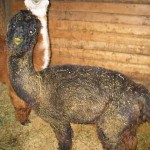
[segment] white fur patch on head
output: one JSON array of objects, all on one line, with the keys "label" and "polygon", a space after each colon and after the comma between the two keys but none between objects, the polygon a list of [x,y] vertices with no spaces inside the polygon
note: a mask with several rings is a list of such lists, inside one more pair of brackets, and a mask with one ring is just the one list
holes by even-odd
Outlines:
[{"label": "white fur patch on head", "polygon": [[48,6],[49,4],[49,0],[25,0],[24,2],[27,9],[29,10],[35,15],[39,17],[42,17],[46,15]]}]

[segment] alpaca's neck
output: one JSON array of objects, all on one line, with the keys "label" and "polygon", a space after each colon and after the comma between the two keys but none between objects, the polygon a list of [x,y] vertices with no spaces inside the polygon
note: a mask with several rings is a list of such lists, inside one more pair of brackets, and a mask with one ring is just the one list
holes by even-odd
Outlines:
[{"label": "alpaca's neck", "polygon": [[48,30],[47,21],[47,17],[46,16],[44,17],[39,17],[40,22],[41,20],[42,27],[40,33],[42,36],[42,41],[41,45],[43,49],[44,53],[43,54],[43,62],[44,62],[42,66],[43,69],[47,67],[49,63],[50,59],[50,46],[49,37],[48,33],[49,35]]},{"label": "alpaca's neck", "polygon": [[33,59],[34,65],[36,71],[39,71],[45,68],[49,65],[50,59],[50,47],[48,31],[47,26],[47,19],[46,17],[43,17],[39,18],[42,25],[38,38],[37,43],[35,46],[34,51],[34,55]]},{"label": "alpaca's neck", "polygon": [[35,72],[32,60],[32,51],[28,51],[24,56],[18,57],[14,55],[10,55],[8,61],[9,72],[10,80],[11,84],[18,96],[27,102],[28,104],[33,105],[35,104],[37,96],[39,91],[39,87],[37,81],[35,81],[36,79],[37,74]]},{"label": "alpaca's neck", "polygon": [[49,1],[47,0],[39,0],[39,3],[35,3],[31,0],[25,0],[25,4],[28,10],[29,9],[35,16],[39,17],[38,18],[41,22],[42,27],[40,33],[40,37],[39,35],[38,41],[34,49],[34,62],[35,70],[38,71],[39,71],[45,68],[49,65],[50,59],[50,46],[49,37],[47,21],[47,11],[49,3]]}]

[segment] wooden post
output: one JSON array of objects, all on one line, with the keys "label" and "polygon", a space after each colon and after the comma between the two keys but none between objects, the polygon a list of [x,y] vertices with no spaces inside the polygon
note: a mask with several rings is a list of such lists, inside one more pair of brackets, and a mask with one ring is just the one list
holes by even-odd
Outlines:
[{"label": "wooden post", "polygon": [[2,14],[1,19],[2,19],[1,22],[3,25],[2,29],[2,33],[0,34],[2,34],[6,33],[7,25],[8,22],[10,17],[11,17],[12,13],[12,0],[1,0],[0,3],[0,8],[2,13],[1,16]]},{"label": "wooden post", "polygon": [[7,24],[9,20],[12,15],[12,4],[14,0],[2,0],[4,1],[5,13],[5,18],[6,16],[5,23]]}]

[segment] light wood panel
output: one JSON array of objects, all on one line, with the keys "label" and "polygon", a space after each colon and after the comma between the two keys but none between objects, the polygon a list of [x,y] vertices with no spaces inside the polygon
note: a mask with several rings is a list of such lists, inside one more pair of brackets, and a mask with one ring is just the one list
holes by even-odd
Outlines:
[{"label": "light wood panel", "polygon": [[134,25],[118,24],[106,23],[88,22],[78,21],[60,20],[55,20],[57,19],[52,20],[51,16],[49,19],[50,20],[49,24],[50,30],[56,30],[56,29],[60,30],[83,31],[90,31],[101,32],[116,33],[136,35],[150,36],[150,26],[142,25]]},{"label": "light wood panel", "polygon": [[50,33],[52,46],[53,56],[53,64],[69,63],[85,65],[93,65],[100,66],[119,71],[125,74],[134,79],[138,80],[142,80],[146,81],[150,83],[150,24],[149,20],[150,16],[150,5],[136,4],[111,3],[77,2],[73,2],[56,2],[52,3],[52,5],[49,18],[50,22]]},{"label": "light wood panel", "polygon": [[91,22],[108,23],[119,24],[123,24],[140,25],[150,25],[150,17],[146,16],[125,15],[117,14],[104,13],[82,12],[72,12],[64,11],[64,14],[62,11],[58,11],[59,10],[55,11],[51,11],[51,13],[50,17],[53,21],[53,19],[59,20],[63,20],[78,21]]},{"label": "light wood panel", "polygon": [[[129,54],[125,53],[114,52],[106,51],[91,50],[85,49],[87,50],[82,49],[68,48],[60,48],[53,46],[52,45],[53,50],[58,54],[61,54],[62,56],[63,52],[66,56],[67,57],[71,56],[74,57],[79,57],[81,59],[91,59],[102,61],[102,60],[107,61],[107,60],[110,61],[115,62],[128,63],[136,65],[136,64],[141,65],[147,66],[147,69],[149,70],[145,71],[149,74],[150,68],[149,69],[150,62],[149,57],[146,55]],[[145,72],[144,70],[143,73]]]},{"label": "light wood panel", "polygon": [[105,41],[105,42],[86,41],[78,40],[70,40],[62,38],[53,38],[55,37],[51,38],[51,44],[56,46],[57,47],[62,48],[60,47],[65,48],[76,48],[88,50],[88,49],[93,50],[93,49],[98,50],[110,51],[115,52],[134,54],[140,54],[149,56],[149,52],[150,48],[149,46],[137,46],[133,45],[119,44],[109,43]]},{"label": "light wood panel", "polygon": [[[117,3],[108,3],[92,2],[76,2],[72,1],[68,2],[61,1],[57,1],[53,2],[52,0],[51,6],[51,10],[60,11],[84,12],[89,12],[104,13],[108,13],[125,15],[144,15],[149,16],[150,14],[150,5],[142,4],[133,4]],[[113,1],[115,2],[115,0]]]}]

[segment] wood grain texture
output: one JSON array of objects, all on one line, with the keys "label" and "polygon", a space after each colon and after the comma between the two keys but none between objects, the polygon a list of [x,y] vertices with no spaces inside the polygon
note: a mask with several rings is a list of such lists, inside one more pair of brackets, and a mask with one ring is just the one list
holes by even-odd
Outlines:
[{"label": "wood grain texture", "polygon": [[61,11],[51,11],[51,13],[50,17],[53,21],[53,19],[62,20],[78,21],[91,22],[97,22],[101,23],[101,22],[117,24],[123,24],[140,25],[150,25],[150,17],[148,16],[143,16],[129,15],[113,14],[107,13],[103,13],[87,12],[72,12],[64,11],[64,13]]},{"label": "wood grain texture", "polygon": [[59,11],[63,11],[84,12],[90,12],[103,13],[107,13],[129,15],[145,15],[149,16],[150,14],[150,5],[142,4],[134,4],[116,3],[108,3],[92,2],[78,2],[70,1],[72,2],[57,1],[53,1],[51,5],[51,10]]},{"label": "wood grain texture", "polygon": [[149,56],[150,51],[150,47],[148,46],[138,46],[132,45],[120,44],[108,43],[107,41],[103,42],[88,41],[76,40],[75,39],[73,40],[64,39],[63,37],[61,38],[56,38],[52,37],[51,40],[52,47],[54,44],[57,47],[62,48],[60,47],[65,48],[74,48],[89,50],[87,49],[94,50],[92,49],[99,50],[109,51],[116,52],[134,54],[148,55]]},{"label": "wood grain texture", "polygon": [[51,16],[50,19],[49,26],[50,30],[54,30],[55,31],[56,29],[59,30],[83,31],[103,32],[114,33],[128,34],[148,36],[150,35],[150,26],[142,25],[134,25],[118,24],[106,23],[88,22],[78,21],[60,20],[52,20]]},{"label": "wood grain texture", "polygon": [[[149,56],[145,55],[131,54],[117,52],[105,51],[95,50],[91,50],[85,49],[87,50],[82,49],[68,48],[60,48],[53,46],[52,45],[53,51],[59,55],[66,55],[66,57],[77,57],[81,59],[91,59],[102,61],[107,61],[118,62],[131,64],[136,65],[143,65],[148,67],[150,64],[150,60]],[[150,72],[148,72],[149,73],[150,75]]]}]

